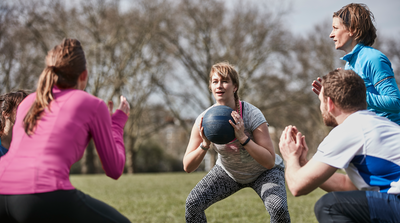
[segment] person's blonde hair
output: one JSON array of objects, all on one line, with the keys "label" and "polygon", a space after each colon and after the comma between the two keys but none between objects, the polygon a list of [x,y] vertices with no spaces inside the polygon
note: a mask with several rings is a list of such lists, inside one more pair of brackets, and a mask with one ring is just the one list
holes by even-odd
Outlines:
[{"label": "person's blonde hair", "polygon": [[30,109],[23,120],[25,132],[30,136],[33,132],[35,127],[42,113],[46,108],[50,109],[49,104],[54,99],[52,89],[55,84],[62,89],[76,87],[78,79],[81,73],[86,70],[86,61],[84,52],[80,42],[75,39],[64,39],[61,44],[57,45],[53,49],[49,51],[46,57],[46,66],[39,78],[36,93],[36,98]]},{"label": "person's blonde hair", "polygon": [[361,43],[367,46],[372,46],[377,36],[376,33],[376,29],[373,23],[374,19],[374,15],[369,9],[367,5],[361,4],[352,3],[343,7],[338,11],[333,13],[333,18],[337,17],[341,19],[343,24],[347,29],[355,34],[355,39],[357,43]]},{"label": "person's blonde hair", "polygon": [[232,81],[233,85],[238,89],[234,92],[234,95],[236,106],[239,111],[240,114],[240,109],[239,98],[238,93],[240,84],[239,83],[239,77],[238,73],[233,66],[227,62],[219,62],[221,63],[214,64],[211,69],[209,76],[209,87],[211,90],[212,78],[213,74],[216,73],[221,77],[224,79],[228,79],[228,76]]}]

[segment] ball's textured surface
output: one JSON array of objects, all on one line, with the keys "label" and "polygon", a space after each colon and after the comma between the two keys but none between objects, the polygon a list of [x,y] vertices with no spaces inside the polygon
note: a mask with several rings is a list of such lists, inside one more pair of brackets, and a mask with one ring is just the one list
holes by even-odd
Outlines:
[{"label": "ball's textured surface", "polygon": [[230,119],[234,124],[235,122],[231,115],[232,110],[230,107],[222,105],[218,105],[211,108],[204,114],[202,126],[204,127],[204,133],[207,139],[214,143],[219,144],[225,144],[231,142],[235,137],[234,129],[229,122]]}]

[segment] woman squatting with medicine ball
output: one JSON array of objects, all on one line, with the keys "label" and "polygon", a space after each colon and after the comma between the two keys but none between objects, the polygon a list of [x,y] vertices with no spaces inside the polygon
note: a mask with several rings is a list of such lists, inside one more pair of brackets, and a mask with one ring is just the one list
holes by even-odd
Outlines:
[{"label": "woman squatting with medicine ball", "polygon": [[[250,187],[259,195],[270,215],[271,223],[290,222],[285,184],[283,161],[280,156],[275,154],[274,148],[269,134],[267,121],[259,109],[249,103],[239,100],[238,94],[239,86],[239,78],[238,73],[230,63],[223,62],[213,65],[209,77],[209,87],[216,101],[216,105],[224,105],[233,109],[232,116],[235,122],[229,121],[235,132],[235,139],[227,144],[214,144],[214,148],[218,154],[218,159],[215,166],[209,172],[192,190],[186,200],[186,222],[206,222],[205,210],[213,204],[228,197],[243,188]],[[198,168],[212,143],[205,136],[202,124],[204,115],[211,107],[198,116],[192,129],[189,143],[183,161],[185,172],[192,172]]]}]

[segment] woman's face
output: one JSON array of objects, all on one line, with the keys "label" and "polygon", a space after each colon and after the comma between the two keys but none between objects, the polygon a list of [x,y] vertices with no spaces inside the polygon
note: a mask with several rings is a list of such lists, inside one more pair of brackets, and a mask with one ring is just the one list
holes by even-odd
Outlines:
[{"label": "woman's face", "polygon": [[211,89],[214,97],[219,104],[225,104],[229,102],[229,101],[233,99],[234,101],[234,93],[237,89],[237,88],[233,83],[230,77],[224,78],[216,73],[216,72],[212,75],[211,84]]},{"label": "woman's face", "polygon": [[346,52],[347,53],[351,52],[354,46],[356,45],[354,41],[354,36],[345,26],[340,18],[336,17],[334,17],[332,23],[333,30],[332,31],[330,35],[330,39],[331,37],[335,43],[335,48],[338,50],[342,50]]}]

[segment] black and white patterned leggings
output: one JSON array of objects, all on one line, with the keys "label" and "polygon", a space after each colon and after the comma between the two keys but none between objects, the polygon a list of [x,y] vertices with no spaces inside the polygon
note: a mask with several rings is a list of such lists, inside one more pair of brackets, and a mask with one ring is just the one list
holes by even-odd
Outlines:
[{"label": "black and white patterned leggings", "polygon": [[209,173],[196,185],[187,198],[186,203],[186,222],[197,223],[207,222],[205,210],[213,204],[226,198],[238,191],[246,187],[251,187],[261,198],[270,216],[271,223],[285,223],[290,222],[290,218],[287,203],[284,173],[284,169],[280,167],[275,167],[262,173],[254,182],[246,184],[240,184],[233,180],[219,165],[215,165]]}]

